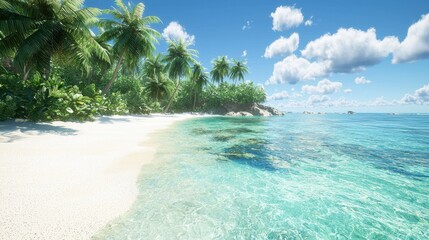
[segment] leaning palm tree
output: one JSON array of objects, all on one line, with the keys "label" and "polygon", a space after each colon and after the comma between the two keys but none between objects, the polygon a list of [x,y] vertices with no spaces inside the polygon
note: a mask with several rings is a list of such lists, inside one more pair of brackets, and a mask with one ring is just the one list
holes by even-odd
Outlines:
[{"label": "leaning palm tree", "polygon": [[89,72],[91,56],[94,54],[99,58],[106,62],[110,62],[108,51],[95,40],[90,29],[98,20],[97,15],[102,12],[96,8],[83,8],[83,0],[7,0],[9,1],[0,0],[0,30],[5,35],[0,41],[0,53],[12,55],[14,65],[22,70],[24,81],[28,76],[28,74],[32,68],[40,72],[44,79],[49,79],[51,70],[52,63],[55,57],[59,57],[67,61],[80,66]]},{"label": "leaning palm tree", "polygon": [[228,58],[226,56],[222,56],[217,58],[211,63],[213,64],[213,68],[211,72],[210,73],[214,82],[223,83],[224,79],[224,78],[228,76],[230,71],[230,67]]},{"label": "leaning palm tree", "polygon": [[114,1],[119,9],[107,10],[105,12],[111,14],[116,20],[104,19],[99,25],[105,29],[101,36],[102,40],[114,40],[113,52],[118,58],[114,72],[109,82],[106,86],[103,92],[108,93],[117,75],[120,68],[123,63],[128,70],[134,68],[138,65],[140,58],[151,56],[155,48],[154,44],[157,43],[157,38],[161,37],[157,31],[151,28],[150,24],[161,22],[159,18],[155,16],[149,16],[143,17],[145,7],[143,3],[139,3],[133,9],[130,3],[127,7],[121,0]]},{"label": "leaning palm tree", "polygon": [[192,72],[191,80],[193,84],[193,111],[195,111],[197,95],[201,93],[203,89],[203,87],[207,85],[209,81],[208,73],[204,71],[204,67],[201,64],[197,63],[193,65]]},{"label": "leaning palm tree", "polygon": [[234,80],[244,81],[244,75],[248,73],[248,68],[245,61],[239,61],[234,59],[233,61],[233,65],[230,70],[230,78]]},{"label": "leaning palm tree", "polygon": [[174,98],[180,86],[180,82],[181,78],[185,76],[189,76],[191,71],[191,65],[195,63],[195,58],[198,54],[196,50],[188,49],[188,44],[183,41],[178,41],[174,42],[169,40],[168,53],[163,60],[166,64],[166,70],[168,74],[169,78],[175,81],[175,86],[174,90],[169,99],[168,104],[164,111],[164,112],[168,112]]}]

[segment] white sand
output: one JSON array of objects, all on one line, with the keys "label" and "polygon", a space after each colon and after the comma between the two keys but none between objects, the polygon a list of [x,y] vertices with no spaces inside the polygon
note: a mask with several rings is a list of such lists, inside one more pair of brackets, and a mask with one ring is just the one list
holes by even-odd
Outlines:
[{"label": "white sand", "polygon": [[143,117],[103,117],[94,122],[81,123],[63,122],[55,122],[51,124],[17,123],[0,123],[0,239],[90,239],[111,220],[126,212],[131,206],[137,194],[136,180],[143,164],[151,162],[157,146],[149,141],[149,135],[172,124],[177,121],[192,117],[188,115],[163,116],[163,115]]}]

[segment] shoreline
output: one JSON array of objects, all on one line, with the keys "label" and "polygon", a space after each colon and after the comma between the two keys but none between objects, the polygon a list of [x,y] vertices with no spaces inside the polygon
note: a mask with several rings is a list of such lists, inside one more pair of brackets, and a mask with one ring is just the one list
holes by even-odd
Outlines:
[{"label": "shoreline", "polygon": [[97,118],[94,122],[65,122],[39,123],[12,121],[0,122],[0,206],[0,239],[89,239],[114,219],[122,215],[130,208],[138,193],[137,179],[143,165],[152,162],[159,145],[150,142],[154,134],[175,124],[174,123],[199,116],[185,114],[173,115],[156,114],[144,116],[118,116]]}]

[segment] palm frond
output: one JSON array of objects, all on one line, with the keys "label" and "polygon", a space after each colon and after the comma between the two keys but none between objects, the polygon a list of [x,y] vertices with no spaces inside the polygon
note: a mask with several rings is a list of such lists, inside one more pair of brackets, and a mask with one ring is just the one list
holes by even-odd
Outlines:
[{"label": "palm frond", "polygon": [[140,4],[137,4],[133,11],[133,19],[141,19],[143,15],[145,9],[145,5],[142,3],[138,3]]}]

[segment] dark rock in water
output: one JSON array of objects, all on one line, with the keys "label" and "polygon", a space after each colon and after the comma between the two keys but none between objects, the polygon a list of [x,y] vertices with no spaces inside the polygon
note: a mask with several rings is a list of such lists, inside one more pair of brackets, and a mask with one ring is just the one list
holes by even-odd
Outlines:
[{"label": "dark rock in water", "polygon": [[216,135],[212,138],[216,141],[224,142],[232,139],[236,137],[232,135],[218,134],[220,135]]},{"label": "dark rock in water", "polygon": [[354,114],[356,113],[352,111],[348,111],[347,114]]},{"label": "dark rock in water", "polygon": [[256,104],[228,104],[224,105],[223,109],[219,109],[217,113],[223,114],[227,116],[279,116],[284,115],[284,113],[272,107],[266,106],[260,104],[254,103]]}]

